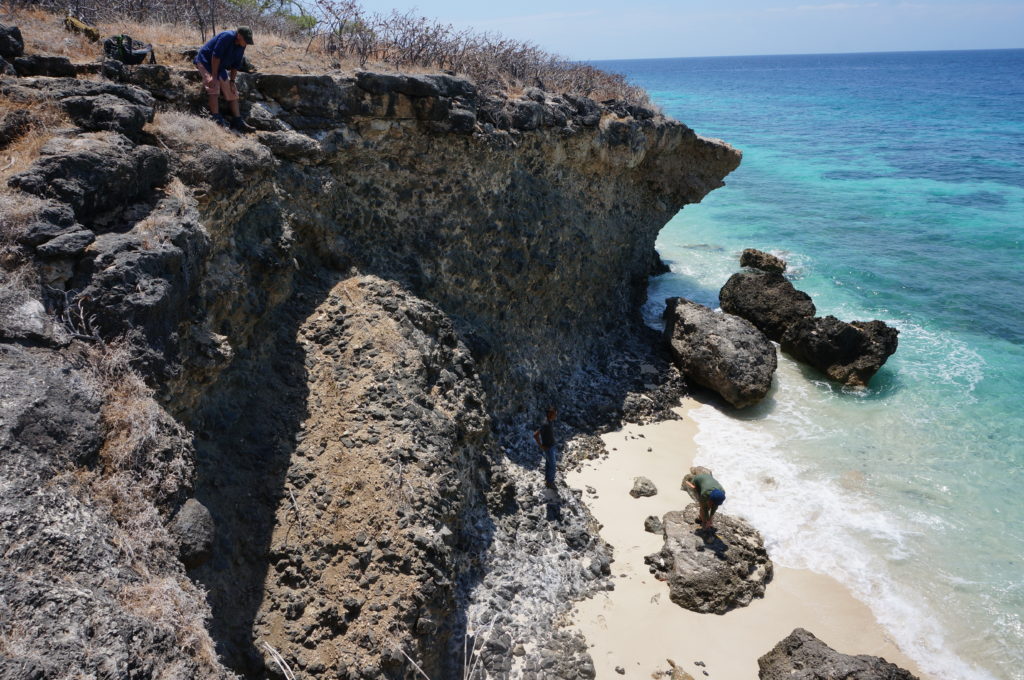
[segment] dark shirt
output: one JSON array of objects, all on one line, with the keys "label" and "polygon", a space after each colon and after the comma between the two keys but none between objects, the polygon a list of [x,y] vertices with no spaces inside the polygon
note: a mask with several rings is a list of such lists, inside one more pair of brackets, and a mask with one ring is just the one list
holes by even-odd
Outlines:
[{"label": "dark shirt", "polygon": [[197,64],[201,64],[207,71],[211,73],[211,59],[215,56],[221,59],[217,76],[220,79],[227,79],[229,70],[236,70],[241,67],[246,45],[236,45],[237,31],[229,30],[220,33],[211,38],[199,51],[194,61]]},{"label": "dark shirt", "polygon": [[708,498],[712,490],[721,489],[724,491],[723,487],[709,474],[701,474],[693,477],[692,482],[695,486],[698,493],[702,498]]},{"label": "dark shirt", "polygon": [[539,429],[542,447],[546,449],[555,446],[555,438],[551,421],[546,421]]}]

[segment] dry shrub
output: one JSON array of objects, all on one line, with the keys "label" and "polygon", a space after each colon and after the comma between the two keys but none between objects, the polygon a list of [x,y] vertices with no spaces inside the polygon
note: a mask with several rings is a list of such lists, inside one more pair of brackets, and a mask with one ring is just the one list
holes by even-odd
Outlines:
[{"label": "dry shrub", "polygon": [[104,431],[104,441],[100,454],[103,474],[109,475],[119,472],[133,472],[141,474],[149,487],[154,480],[145,480],[146,475],[152,472],[148,455],[159,443],[162,409],[154,398],[154,392],[133,367],[133,362],[138,358],[143,340],[136,330],[112,341],[96,344],[90,350],[91,363],[103,394],[101,414]]},{"label": "dry shrub", "polygon": [[212,147],[225,151],[237,151],[243,149],[256,149],[257,144],[249,138],[231,133],[208,118],[180,111],[160,111],[155,114],[154,121],[146,128],[168,147],[175,150],[184,151]]},{"label": "dry shrub", "polygon": [[8,318],[15,314],[21,306],[28,302],[39,298],[39,277],[37,272],[31,264],[25,263],[8,270],[0,267],[0,317]]},{"label": "dry shrub", "polygon": [[[54,13],[39,5],[24,7],[24,2],[14,2],[8,7],[13,10],[13,18],[6,21],[19,26],[24,37],[26,54],[42,54],[68,57],[72,61],[95,61],[102,51],[101,47],[84,36],[65,30],[63,23],[64,13]],[[58,12],[63,12],[65,7],[56,8]]]},{"label": "dry shrub", "polygon": [[7,99],[0,103],[0,115],[19,110],[27,110],[30,115],[30,126],[27,132],[0,151],[0,186],[6,187],[8,178],[27,169],[39,156],[41,150],[45,143],[54,137],[59,129],[72,125],[70,118],[56,102],[46,99],[31,101],[14,101]]},{"label": "dry shrub", "polygon": [[134,367],[142,354],[145,341],[140,332],[135,330],[108,342],[99,342],[90,348],[90,362],[103,396],[101,411],[104,441],[100,451],[102,474],[107,477],[122,473],[132,476],[134,488],[142,492],[147,499],[160,501],[170,497],[190,475],[191,459],[182,442],[187,439],[186,431],[169,416],[157,402],[153,391]]},{"label": "dry shrub", "polygon": [[[617,99],[633,104],[650,105],[645,90],[630,84],[623,76],[554,55],[529,42],[453,27],[411,12],[367,13],[356,0],[317,0],[301,3],[282,2],[271,5],[237,0],[146,0],[127,8],[118,4],[88,7],[72,4],[72,10],[99,24],[102,34],[126,33],[154,45],[159,59],[172,63],[183,49],[196,47],[218,30],[249,23],[257,34],[256,43],[246,53],[261,70],[288,73],[324,72],[325,68],[361,68],[387,66],[398,69],[448,70],[473,78],[484,92],[501,91],[516,87],[540,87],[549,91],[584,95],[598,100]],[[73,57],[95,59],[101,48],[79,36],[63,37],[62,16],[34,10],[19,10],[17,19],[28,18],[26,38],[38,31],[31,43],[42,51],[55,51]],[[32,5],[63,13],[66,4],[57,0],[32,0]],[[26,5],[30,0],[20,0],[12,6]]]},{"label": "dry shrub", "polygon": [[121,595],[121,600],[126,609],[159,625],[172,626],[179,647],[210,668],[216,667],[217,661],[214,644],[207,631],[204,617],[193,609],[197,588],[185,578],[165,576],[153,578],[142,584],[125,588]]},{"label": "dry shrub", "polygon": [[12,189],[3,184],[0,188],[0,248],[14,246],[14,240],[24,229],[36,219],[46,204],[44,200],[33,195]]}]

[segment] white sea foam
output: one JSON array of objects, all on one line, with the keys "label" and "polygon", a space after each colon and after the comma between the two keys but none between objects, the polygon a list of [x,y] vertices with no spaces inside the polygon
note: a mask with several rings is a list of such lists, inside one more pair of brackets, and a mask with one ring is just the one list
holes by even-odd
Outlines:
[{"label": "white sea foam", "polygon": [[923,509],[901,519],[879,506],[857,470],[826,473],[821,466],[805,462],[828,451],[815,450],[829,443],[830,425],[821,413],[829,408],[829,396],[804,378],[793,362],[782,360],[771,402],[742,417],[729,416],[708,405],[691,411],[699,426],[697,463],[711,467],[728,490],[727,511],[747,518],[762,532],[772,558],[780,565],[828,574],[848,586],[856,596],[870,606],[875,616],[899,646],[927,672],[951,680],[995,680],[994,676],[965,662],[949,649],[952,632],[943,628],[931,611],[941,603],[930,603],[908,583],[903,563],[911,556],[908,549],[914,535],[945,521]]}]

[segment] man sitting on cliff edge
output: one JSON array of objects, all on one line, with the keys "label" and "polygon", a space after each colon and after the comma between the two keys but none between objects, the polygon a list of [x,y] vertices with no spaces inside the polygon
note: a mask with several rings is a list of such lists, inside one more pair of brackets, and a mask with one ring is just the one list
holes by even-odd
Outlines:
[{"label": "man sitting on cliff edge", "polygon": [[[224,31],[214,36],[202,46],[196,56],[194,62],[202,77],[204,88],[208,95],[208,104],[213,120],[223,127],[230,127],[241,132],[251,132],[255,130],[241,117],[237,88],[235,84],[238,70],[242,65],[246,46],[253,44],[253,36],[251,28],[243,25],[234,30]],[[219,112],[219,99],[221,95],[228,103],[232,117],[230,125]]]}]

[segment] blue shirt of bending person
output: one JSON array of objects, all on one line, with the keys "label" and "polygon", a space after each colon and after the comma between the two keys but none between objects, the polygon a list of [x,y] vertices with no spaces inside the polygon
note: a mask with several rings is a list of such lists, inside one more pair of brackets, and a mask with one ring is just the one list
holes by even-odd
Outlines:
[{"label": "blue shirt of bending person", "polygon": [[244,56],[246,45],[238,45],[238,32],[234,30],[227,30],[216,35],[206,42],[199,51],[194,61],[198,64],[202,64],[205,69],[212,74],[211,58],[216,57],[220,59],[217,76],[221,80],[227,79],[229,70],[236,70],[241,67]]}]

